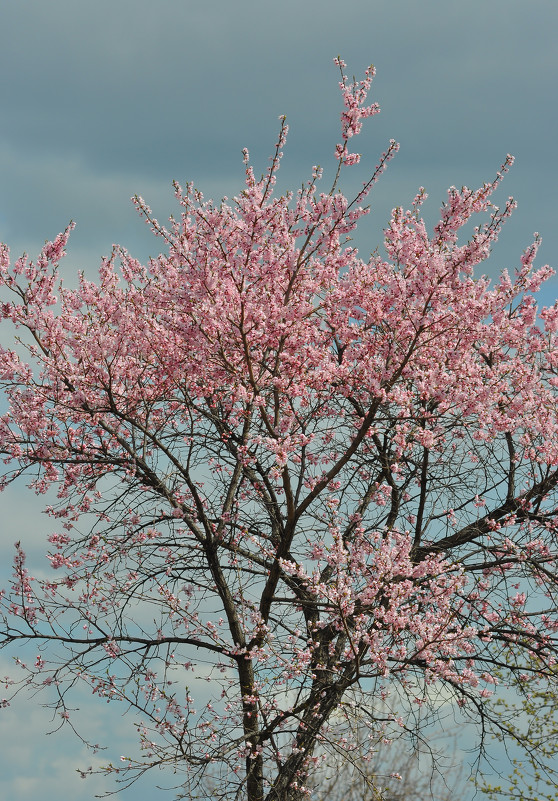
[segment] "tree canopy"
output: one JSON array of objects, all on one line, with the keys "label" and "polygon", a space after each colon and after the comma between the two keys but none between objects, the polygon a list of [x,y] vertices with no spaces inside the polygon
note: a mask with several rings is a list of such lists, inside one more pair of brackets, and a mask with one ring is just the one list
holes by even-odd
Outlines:
[{"label": "tree canopy", "polygon": [[[385,230],[385,254],[362,259],[349,237],[368,210],[365,199],[398,146],[392,141],[354,201],[338,188],[341,175],[360,161],[352,146],[364,120],[380,110],[366,101],[374,71],[350,82],[339,59],[343,105],[336,173],[330,189],[322,192],[319,167],[297,193],[275,194],[275,182],[287,133],[285,118],[267,174],[257,179],[245,151],[245,187],[232,201],[209,202],[192,186],[174,186],[181,214],[162,226],[139,196],[134,201],[164,249],[145,266],[120,247],[103,261],[96,282],[80,274],[77,289],[63,287],[57,274],[71,228],[45,245],[35,262],[24,256],[11,263],[6,245],[0,252],[0,281],[10,296],[1,306],[2,325],[15,325],[21,345],[0,351],[0,379],[10,409],[0,418],[0,448],[6,465],[3,486],[23,474],[37,494],[55,487],[58,501],[47,509],[56,530],[48,536],[51,573],[45,580],[28,573],[22,544],[17,543],[13,582],[1,598],[3,647],[23,641],[37,645],[36,661],[22,664],[23,684],[47,689],[64,721],[72,725],[69,697],[80,683],[105,700],[126,702],[137,728],[142,753],[108,769],[126,781],[159,764],[181,773],[179,795],[211,784],[218,798],[279,801],[312,796],[312,776],[331,756],[368,760],[378,740],[406,730],[417,735],[442,705],[478,724],[481,740],[490,729],[513,739],[517,731],[488,702],[500,683],[553,680],[558,649],[556,546],[558,463],[558,305],[538,311],[534,294],[552,270],[534,267],[539,236],[525,250],[513,277],[506,271],[493,283],[479,271],[515,205],[510,199],[499,209],[492,199],[512,159],[478,189],[452,187],[431,233],[420,214],[426,194],[421,188],[408,211],[396,207]],[[188,688],[200,675],[209,679],[210,699]],[[355,714],[369,735],[354,737]],[[458,238],[471,221],[478,222],[469,237]]]}]

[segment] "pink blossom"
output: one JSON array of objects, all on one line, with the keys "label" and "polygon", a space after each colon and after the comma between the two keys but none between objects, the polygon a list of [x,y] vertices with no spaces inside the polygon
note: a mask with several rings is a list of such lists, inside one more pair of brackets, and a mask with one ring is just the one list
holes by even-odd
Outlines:
[{"label": "pink blossom", "polygon": [[[236,196],[214,204],[191,185],[174,187],[179,212],[163,226],[139,196],[133,201],[163,250],[144,265],[119,246],[102,262],[96,282],[80,274],[75,289],[64,286],[57,271],[71,229],[46,244],[35,261],[23,256],[11,266],[8,248],[1,246],[2,325],[17,329],[18,351],[0,349],[0,379],[5,395],[0,441],[6,472],[1,488],[21,473],[36,494],[56,493],[46,520],[64,533],[47,533],[49,574],[30,573],[19,541],[8,588],[0,594],[3,645],[32,640],[40,655],[15,665],[24,686],[56,689],[65,721],[73,686],[84,683],[96,697],[133,709],[141,754],[105,770],[133,776],[154,765],[234,777],[222,793],[261,800],[266,786],[306,792],[315,762],[329,745],[351,758],[359,715],[371,728],[367,749],[414,723],[407,704],[436,715],[441,697],[476,714],[500,685],[535,670],[553,681],[558,650],[556,551],[558,464],[558,306],[538,310],[534,294],[553,271],[534,267],[539,237],[523,252],[516,275],[505,272],[491,283],[483,265],[516,204],[493,202],[512,160],[508,156],[492,180],[476,188],[450,188],[433,229],[421,214],[426,192],[420,188],[409,208],[395,207],[384,230],[384,248],[364,260],[350,243],[371,191],[398,147],[392,140],[353,200],[338,189],[344,167],[359,164],[360,156],[348,147],[379,108],[367,100],[375,70],[349,82],[339,58],[342,139],[335,149],[333,184],[320,191],[321,167],[297,191],[276,193],[276,179],[288,133],[284,116],[266,173],[260,178],[243,151],[243,182]],[[195,708],[193,695],[201,680],[214,692]],[[376,720],[390,702],[395,705],[381,725]]]}]

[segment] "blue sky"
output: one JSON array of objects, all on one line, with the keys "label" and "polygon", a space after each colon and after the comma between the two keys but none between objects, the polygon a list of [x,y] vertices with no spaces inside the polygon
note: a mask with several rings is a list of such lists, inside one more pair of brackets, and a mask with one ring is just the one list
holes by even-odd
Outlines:
[{"label": "blue sky", "polygon": [[[0,7],[0,236],[17,256],[22,250],[34,254],[73,219],[77,223],[63,272],[70,282],[80,268],[92,273],[116,241],[144,259],[159,248],[129,203],[130,195],[141,194],[162,220],[174,209],[171,180],[192,181],[209,197],[232,196],[242,189],[241,149],[248,146],[257,173],[264,171],[276,140],[279,114],[286,114],[291,129],[279,186],[297,188],[316,162],[333,171],[333,149],[339,138],[340,97],[332,58],[340,53],[357,78],[372,61],[378,70],[371,95],[383,111],[365,126],[357,148],[365,155],[353,188],[364,179],[391,137],[400,142],[402,149],[372,194],[372,214],[363,221],[357,243],[364,256],[381,244],[381,232],[394,205],[408,205],[422,184],[430,195],[425,215],[433,222],[449,185],[475,185],[491,179],[509,151],[517,160],[499,195],[502,205],[511,193],[520,204],[485,269],[494,275],[505,266],[512,271],[536,230],[544,237],[538,262],[558,266],[558,231],[556,198],[558,123],[558,5],[555,0],[390,0],[284,0],[280,4],[263,0],[148,1],[144,0],[19,0]],[[74,779],[73,767],[92,761],[68,735],[45,736],[50,722],[32,701],[1,713],[0,732],[6,744],[0,754],[0,787],[3,797],[27,801],[58,801],[61,795],[87,801],[104,786]],[[38,555],[47,532],[39,507],[20,487],[1,496],[3,528],[1,546],[3,559],[11,558],[11,543],[20,538]],[[94,730],[115,733],[113,758],[118,757],[131,734],[118,714],[83,701]],[[541,294],[548,304],[558,296],[558,281],[554,278]],[[149,780],[133,794],[137,801],[154,797]]]}]

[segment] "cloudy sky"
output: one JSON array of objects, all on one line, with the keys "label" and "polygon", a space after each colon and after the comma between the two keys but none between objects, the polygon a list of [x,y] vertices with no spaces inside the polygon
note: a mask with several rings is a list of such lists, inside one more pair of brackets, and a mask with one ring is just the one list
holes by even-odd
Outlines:
[{"label": "cloudy sky", "polygon": [[[355,175],[355,188],[393,137],[402,149],[377,187],[357,242],[364,256],[381,244],[381,231],[393,206],[409,204],[421,184],[430,193],[426,214],[433,222],[448,185],[475,185],[492,178],[509,151],[517,160],[500,193],[501,204],[512,194],[520,204],[485,269],[493,275],[505,266],[513,270],[535,231],[542,233],[540,262],[558,266],[557,180],[558,3],[554,0],[286,0],[280,3],[263,0],[94,0],[22,0],[0,4],[0,240],[9,243],[15,256],[24,251],[34,254],[73,219],[77,222],[64,272],[70,282],[79,268],[91,272],[116,241],[144,259],[158,248],[129,202],[131,194],[142,194],[161,219],[173,211],[171,180],[193,181],[207,196],[217,199],[242,190],[241,148],[248,147],[257,173],[264,171],[275,142],[280,114],[286,114],[291,131],[281,174],[281,186],[297,188],[316,163],[332,171],[334,145],[339,139],[340,98],[333,58],[339,53],[358,78],[371,61],[378,68],[372,95],[383,111],[365,126],[359,142],[363,172]],[[92,762],[77,743],[63,734],[48,736],[49,720],[32,702],[2,711],[0,734],[8,745],[0,750],[0,790],[3,797],[24,801],[92,798],[104,785],[79,781],[72,769]],[[2,556],[7,560],[13,540],[20,538],[35,550],[46,531],[38,507],[20,487],[2,497]],[[94,731],[110,728],[116,735],[112,758],[117,760],[131,734],[118,715],[87,705]],[[541,302],[553,302],[558,293],[557,279],[542,290]],[[139,801],[154,797],[148,782],[133,795]]]}]

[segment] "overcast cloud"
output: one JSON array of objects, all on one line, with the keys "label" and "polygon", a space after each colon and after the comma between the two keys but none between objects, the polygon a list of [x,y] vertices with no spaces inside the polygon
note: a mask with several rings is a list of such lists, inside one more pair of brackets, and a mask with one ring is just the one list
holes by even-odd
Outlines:
[{"label": "overcast cloud", "polygon": [[[17,255],[24,250],[34,254],[73,219],[77,222],[64,272],[70,280],[80,267],[92,272],[117,241],[143,259],[158,248],[128,201],[134,193],[142,194],[161,219],[173,210],[171,180],[193,181],[209,197],[237,194],[242,188],[241,148],[248,147],[257,173],[264,170],[276,139],[279,114],[286,114],[291,130],[281,174],[282,185],[296,188],[316,164],[332,169],[334,144],[339,140],[340,99],[333,57],[340,54],[357,77],[371,61],[378,67],[372,93],[383,112],[364,127],[358,147],[369,170],[393,136],[402,149],[372,196],[373,214],[364,220],[357,242],[364,256],[381,244],[381,231],[394,204],[408,205],[421,184],[429,191],[428,216],[433,220],[449,185],[472,185],[491,179],[509,151],[518,159],[500,194],[501,204],[512,193],[520,204],[486,269],[514,268],[535,230],[544,237],[539,262],[558,266],[557,177],[558,3],[554,0],[342,0],[282,0],[203,0],[94,0],[21,0],[0,5],[0,237]],[[79,746],[63,734],[44,737],[49,723],[30,705],[21,703],[0,718],[0,733],[13,745],[0,751],[3,797],[27,801],[57,801],[62,797],[91,800],[101,784],[68,784],[75,763],[83,765]],[[37,553],[46,528],[37,503],[28,504],[21,489],[0,497],[3,518],[2,555],[8,560],[13,541],[21,537]],[[107,729],[106,709],[86,702],[94,730]],[[542,293],[544,302],[553,302],[558,292],[555,278]],[[153,798],[150,782],[133,794],[136,801]],[[110,758],[118,759],[123,743],[117,737]],[[118,715],[109,727],[123,733]],[[26,759],[16,758],[20,748],[26,748]],[[355,187],[367,176],[357,173]]]}]

